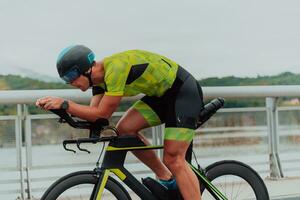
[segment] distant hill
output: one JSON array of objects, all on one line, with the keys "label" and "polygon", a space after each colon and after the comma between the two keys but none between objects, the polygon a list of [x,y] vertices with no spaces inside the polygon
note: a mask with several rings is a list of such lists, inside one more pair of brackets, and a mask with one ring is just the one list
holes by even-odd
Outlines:
[{"label": "distant hill", "polygon": [[61,79],[57,76],[54,77],[50,75],[44,73],[40,73],[36,71],[32,65],[31,68],[31,69],[11,63],[11,62],[0,60],[3,62],[0,66],[1,75],[18,75],[22,77],[26,77],[33,78],[37,80],[39,80],[47,82],[59,82],[60,80]]},{"label": "distant hill", "polygon": [[63,83],[61,82],[47,82],[35,79],[34,77],[32,78],[23,77],[16,75],[0,75],[0,90],[20,90],[39,89],[64,89],[71,88],[71,86]]},{"label": "distant hill", "polygon": [[[20,90],[41,89],[64,89],[71,88],[71,86],[60,82],[46,82],[35,79],[33,75],[32,77],[34,78],[29,78],[23,77],[16,75],[0,75],[0,90]],[[0,115],[6,115],[15,114],[16,111],[15,106],[7,105],[0,105]],[[40,109],[35,108],[35,106],[31,105],[30,107],[30,111],[32,114],[42,112]]]},{"label": "distant hill", "polygon": [[300,85],[300,74],[296,74],[289,72],[285,72],[278,75],[272,76],[258,76],[254,78],[242,78],[231,76],[220,78],[214,77],[203,79],[198,82],[200,82],[202,86],[235,86],[256,85]]},{"label": "distant hill", "polygon": [[[220,78],[214,77],[203,79],[199,81],[201,86],[203,87],[208,86],[248,86],[271,85],[300,85],[300,74],[296,74],[289,72],[285,72],[280,74],[272,76],[258,76],[254,78],[243,78],[231,76],[225,77]],[[249,99],[239,99],[241,100],[233,99],[234,100],[227,99],[226,102],[225,107],[239,107],[264,106],[265,104],[265,99],[259,98],[255,99],[251,99],[247,98]],[[284,97],[286,98],[280,98],[279,100],[279,104],[281,104],[285,101],[287,101],[291,98],[287,97]]]},{"label": "distant hill", "polygon": [[[278,75],[272,76],[258,76],[254,78],[244,78],[232,76],[225,77],[219,78],[215,77],[207,78],[199,80],[202,87],[209,86],[234,86],[257,85],[300,85],[300,74],[296,74],[289,72],[285,72]],[[16,75],[0,75],[0,90],[16,90],[39,89],[62,89],[73,88],[69,85],[65,84],[61,82],[51,82],[38,80],[34,77],[31,78],[23,77]]]}]

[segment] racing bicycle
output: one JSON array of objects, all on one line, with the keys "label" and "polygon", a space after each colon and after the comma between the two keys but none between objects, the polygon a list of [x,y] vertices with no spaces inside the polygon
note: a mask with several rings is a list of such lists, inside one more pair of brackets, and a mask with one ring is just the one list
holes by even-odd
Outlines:
[{"label": "racing bicycle", "polygon": [[[81,144],[86,143],[96,144],[101,143],[108,143],[108,145],[103,145],[99,158],[94,169],[90,171],[80,171],[69,174],[59,179],[50,186],[43,195],[41,200],[95,200],[106,199],[129,200],[133,198],[130,194],[134,193],[143,200],[178,200],[183,199],[178,189],[176,190],[169,190],[155,179],[148,177],[144,178],[140,181],[124,167],[125,160],[128,151],[135,150],[162,149],[164,146],[153,146],[145,145],[137,136],[120,136],[116,135],[108,136],[102,136],[103,131],[109,129],[117,133],[116,128],[109,126],[108,120],[104,119],[99,119],[92,123],[85,121],[81,121],[70,116],[65,110],[50,110],[60,117],[60,122],[65,122],[74,128],[90,130],[89,137],[63,141],[64,148],[68,151],[77,152],[73,149],[69,148],[70,144],[76,144],[79,151],[89,152],[88,149],[82,148]],[[257,172],[247,165],[241,162],[232,160],[224,160],[212,164],[203,169],[199,164],[195,165],[189,164],[191,168],[199,180],[202,198],[206,200],[212,199],[219,200],[251,200],[269,200],[269,195],[264,182]],[[204,106],[204,108],[199,116],[198,127],[204,123],[224,105],[224,99],[220,98],[216,98]],[[105,152],[101,165],[99,162],[100,158],[105,148]]]}]

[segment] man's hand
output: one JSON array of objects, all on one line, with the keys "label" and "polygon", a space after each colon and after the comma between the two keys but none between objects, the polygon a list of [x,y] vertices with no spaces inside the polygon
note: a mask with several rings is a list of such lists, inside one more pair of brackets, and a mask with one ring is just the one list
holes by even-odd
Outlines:
[{"label": "man's hand", "polygon": [[65,99],[57,97],[53,97],[47,96],[49,97],[44,97],[37,100],[36,102],[36,106],[40,107],[41,108],[46,110],[53,109],[60,109],[62,104],[64,100]]}]

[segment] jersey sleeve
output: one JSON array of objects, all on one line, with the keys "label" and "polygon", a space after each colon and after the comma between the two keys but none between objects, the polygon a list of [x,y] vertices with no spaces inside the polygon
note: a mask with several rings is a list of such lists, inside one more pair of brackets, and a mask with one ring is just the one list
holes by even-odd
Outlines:
[{"label": "jersey sleeve", "polygon": [[92,95],[95,96],[102,94],[106,93],[105,92],[105,89],[101,86],[93,86],[92,89]]},{"label": "jersey sleeve", "polygon": [[106,83],[106,87],[107,91],[106,90],[105,95],[112,96],[123,96],[127,78],[129,70],[128,64],[127,62],[122,60],[123,59],[115,59],[105,63],[105,75],[104,82]]}]

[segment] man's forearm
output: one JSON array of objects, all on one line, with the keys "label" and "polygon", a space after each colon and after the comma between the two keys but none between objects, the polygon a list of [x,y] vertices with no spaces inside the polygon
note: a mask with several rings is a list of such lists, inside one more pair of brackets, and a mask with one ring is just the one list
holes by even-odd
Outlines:
[{"label": "man's forearm", "polygon": [[100,118],[110,118],[109,114],[107,114],[102,111],[98,108],[84,105],[81,105],[71,101],[69,101],[69,107],[67,110],[67,112],[75,116],[88,121],[95,121]]}]

